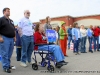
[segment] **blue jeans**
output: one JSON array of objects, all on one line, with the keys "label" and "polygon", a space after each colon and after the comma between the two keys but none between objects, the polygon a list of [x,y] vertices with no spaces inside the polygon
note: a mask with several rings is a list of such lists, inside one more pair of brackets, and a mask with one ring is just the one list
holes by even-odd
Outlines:
[{"label": "blue jeans", "polygon": [[88,37],[89,45],[89,51],[92,51],[92,47],[93,37]]},{"label": "blue jeans", "polygon": [[100,50],[100,43],[99,45],[99,52]]},{"label": "blue jeans", "polygon": [[17,56],[16,57],[17,61],[20,61],[21,59],[21,48],[16,48],[16,52]]},{"label": "blue jeans", "polygon": [[80,40],[79,39],[77,40],[73,40],[74,48],[74,50],[73,51],[77,53],[79,52],[79,46]]},{"label": "blue jeans", "polygon": [[24,35],[21,37],[22,45],[22,51],[21,58],[21,62],[26,63],[26,61],[31,62],[31,57],[33,50],[34,45],[33,42],[33,36],[28,36]]},{"label": "blue jeans", "polygon": [[82,39],[78,38],[78,51],[81,51],[81,40]]},{"label": "blue jeans", "polygon": [[81,52],[86,52],[86,37],[82,37],[81,40]]},{"label": "blue jeans", "polygon": [[99,37],[94,37],[94,51],[96,51],[96,49],[99,50]]},{"label": "blue jeans", "polygon": [[42,46],[38,46],[38,48],[39,50],[48,51],[48,47],[49,47],[49,51],[52,52],[53,52],[54,56],[55,57],[57,62],[63,61],[64,60],[64,56],[60,47],[61,46],[55,45],[44,45]]},{"label": "blue jeans", "polygon": [[72,41],[72,37],[70,36],[68,36],[68,48],[70,48],[70,42]]},{"label": "blue jeans", "polygon": [[0,41],[0,54],[2,57],[2,65],[3,69],[9,69],[10,65],[11,65],[11,61],[10,60],[13,52],[14,46],[14,39],[12,38],[10,38],[3,36],[2,35],[4,42],[1,43]]}]

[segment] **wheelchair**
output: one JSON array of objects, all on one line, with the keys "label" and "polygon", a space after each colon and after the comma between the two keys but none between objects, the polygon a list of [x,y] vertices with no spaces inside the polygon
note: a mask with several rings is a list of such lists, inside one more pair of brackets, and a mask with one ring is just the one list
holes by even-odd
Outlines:
[{"label": "wheelchair", "polygon": [[[32,64],[32,69],[34,70],[38,70],[38,66],[46,67],[47,65],[47,69],[49,72],[53,72],[54,70],[54,66],[51,65],[51,61],[54,62],[55,67],[58,68],[60,68],[64,65],[58,65],[56,64],[56,60],[52,52],[49,51],[49,45],[52,45],[54,43],[51,43],[47,44],[35,44],[35,46],[39,46],[48,45],[48,51],[38,50],[34,50],[34,56],[33,60],[36,62]],[[36,54],[39,54],[41,56],[42,60],[43,61],[39,62],[39,64],[38,64],[36,56]],[[47,56],[44,56],[45,55]]]}]

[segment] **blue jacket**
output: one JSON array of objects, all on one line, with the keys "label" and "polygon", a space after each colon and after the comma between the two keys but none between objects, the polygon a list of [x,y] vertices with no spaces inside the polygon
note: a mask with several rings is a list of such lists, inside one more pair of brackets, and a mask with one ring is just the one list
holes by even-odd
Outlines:
[{"label": "blue jacket", "polygon": [[18,30],[16,29],[15,28],[16,32],[16,45],[17,47],[21,47],[21,41],[20,37],[18,33]]},{"label": "blue jacket", "polygon": [[93,35],[93,31],[92,30],[88,28],[87,31],[87,35],[88,37],[92,37]]},{"label": "blue jacket", "polygon": [[72,28],[68,28],[68,31],[67,29],[68,36],[72,37]]},{"label": "blue jacket", "polygon": [[[76,39],[74,40],[78,40],[79,36],[78,38],[79,35],[81,39],[81,34],[79,29],[75,28],[72,28],[72,37],[73,41],[75,36]],[[79,30],[79,34],[78,36],[78,32]]]}]

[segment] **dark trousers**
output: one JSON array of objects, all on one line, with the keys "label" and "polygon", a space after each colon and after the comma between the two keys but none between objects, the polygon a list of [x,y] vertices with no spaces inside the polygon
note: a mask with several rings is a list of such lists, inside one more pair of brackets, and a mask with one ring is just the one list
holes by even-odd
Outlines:
[{"label": "dark trousers", "polygon": [[76,40],[73,40],[74,46],[74,52],[78,53],[79,51],[79,47],[80,39]]},{"label": "dark trousers", "polygon": [[94,39],[94,51],[96,51],[96,49],[99,50],[99,37],[94,37],[93,41]]},{"label": "dark trousers", "polygon": [[16,48],[16,52],[17,56],[16,57],[17,61],[20,61],[21,59],[21,48]]},{"label": "dark trousers", "polygon": [[81,52],[86,52],[86,36],[84,37],[82,37],[81,40]]},{"label": "dark trousers", "polygon": [[88,37],[89,45],[89,51],[92,51],[92,45],[93,37]]},{"label": "dark trousers", "polygon": [[99,49],[98,49],[100,52],[100,43],[99,45]]}]

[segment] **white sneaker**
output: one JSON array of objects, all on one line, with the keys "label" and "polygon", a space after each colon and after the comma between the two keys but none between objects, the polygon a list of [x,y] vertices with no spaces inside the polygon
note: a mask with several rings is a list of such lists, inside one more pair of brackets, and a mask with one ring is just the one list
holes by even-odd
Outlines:
[{"label": "white sneaker", "polygon": [[32,65],[34,62],[28,62],[26,63]]},{"label": "white sneaker", "polygon": [[24,67],[28,67],[27,66],[25,63],[21,62],[20,66]]}]

